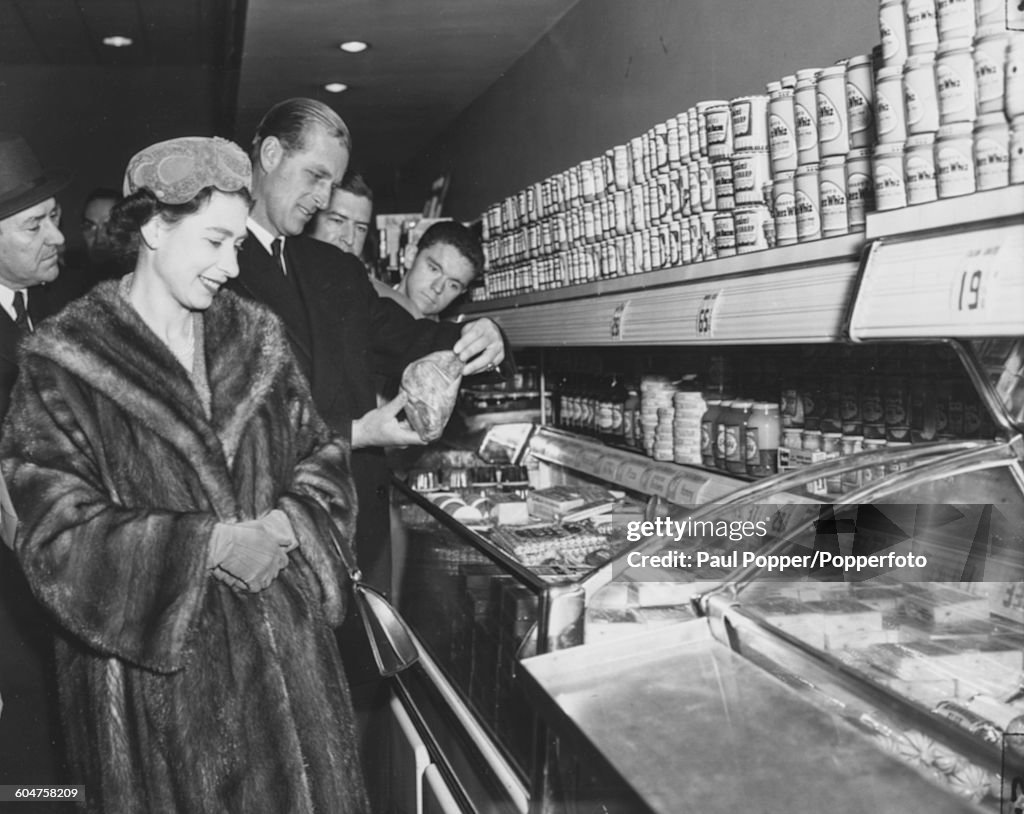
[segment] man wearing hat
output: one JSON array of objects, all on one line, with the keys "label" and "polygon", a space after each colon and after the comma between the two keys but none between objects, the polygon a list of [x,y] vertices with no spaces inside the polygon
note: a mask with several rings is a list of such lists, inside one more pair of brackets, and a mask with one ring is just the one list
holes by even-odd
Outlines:
[{"label": "man wearing hat", "polygon": [[44,170],[23,138],[16,135],[0,134],[0,418],[6,414],[10,392],[17,375],[16,347],[19,337],[33,327],[34,321],[45,315],[40,303],[35,303],[31,288],[57,279],[59,252],[65,241],[59,228],[60,208],[53,196],[71,180],[66,171]]},{"label": "man wearing hat", "polygon": [[[53,311],[37,286],[55,280],[58,274],[58,256],[65,239],[59,230],[60,208],[53,196],[70,182],[70,173],[44,169],[25,140],[18,135],[0,134],[0,420],[6,413],[18,370],[16,351],[20,337],[33,329],[36,322]],[[49,660],[50,632],[10,550],[0,543],[0,696],[4,707],[0,713],[0,784],[60,784],[54,734],[57,730],[52,692],[53,676]],[[40,811],[60,810],[45,803]]]}]

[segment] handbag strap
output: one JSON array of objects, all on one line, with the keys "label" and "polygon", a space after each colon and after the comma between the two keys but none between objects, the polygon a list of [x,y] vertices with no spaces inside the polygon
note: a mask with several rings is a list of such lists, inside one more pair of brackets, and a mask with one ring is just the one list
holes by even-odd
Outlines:
[{"label": "handbag strap", "polygon": [[328,514],[326,524],[328,528],[330,539],[350,578],[353,584],[361,583],[363,578],[360,570],[354,561],[335,523]]}]

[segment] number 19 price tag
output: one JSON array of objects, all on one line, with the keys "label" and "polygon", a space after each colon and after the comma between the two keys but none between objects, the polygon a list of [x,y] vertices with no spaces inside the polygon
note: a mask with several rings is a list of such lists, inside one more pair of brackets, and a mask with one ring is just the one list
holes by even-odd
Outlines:
[{"label": "number 19 price tag", "polygon": [[715,292],[704,296],[699,305],[696,317],[696,334],[697,338],[712,338],[714,335],[714,328],[715,316],[720,299],[720,292]]},{"label": "number 19 price tag", "polygon": [[957,322],[971,321],[984,318],[987,304],[997,276],[1000,245],[989,246],[970,250],[952,267],[949,291],[949,309],[951,319]]}]

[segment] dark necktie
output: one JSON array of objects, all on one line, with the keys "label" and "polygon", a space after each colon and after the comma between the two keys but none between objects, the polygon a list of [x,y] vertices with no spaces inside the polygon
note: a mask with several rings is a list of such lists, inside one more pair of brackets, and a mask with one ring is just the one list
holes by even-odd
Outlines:
[{"label": "dark necktie", "polygon": [[279,237],[274,239],[271,244],[271,248],[273,257],[280,270],[287,276],[287,270],[284,263],[283,254],[283,238]]},{"label": "dark necktie", "polygon": [[14,302],[14,308],[16,317],[15,324],[19,331],[26,332],[30,332],[32,328],[27,311],[25,293],[21,290],[15,291]]}]

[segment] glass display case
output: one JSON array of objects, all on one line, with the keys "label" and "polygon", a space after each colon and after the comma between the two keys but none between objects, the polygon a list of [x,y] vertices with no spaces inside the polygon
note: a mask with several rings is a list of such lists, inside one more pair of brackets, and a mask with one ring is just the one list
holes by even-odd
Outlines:
[{"label": "glass display case", "polygon": [[[550,810],[600,811],[596,801],[620,799],[628,811],[734,811],[756,788],[745,776],[710,790],[686,767],[675,780],[651,774],[644,759],[656,764],[655,749],[677,755],[682,767],[702,762],[706,752],[759,763],[788,778],[757,789],[770,803],[764,810],[808,811],[1013,810],[1013,802],[1024,790],[1024,481],[1019,438],[1009,442],[963,442],[927,445],[907,451],[854,455],[750,486],[700,511],[664,505],[664,515],[650,518],[644,539],[587,577],[586,646],[524,661],[525,683],[553,734],[548,743]],[[823,503],[808,496],[810,483],[876,467],[890,474],[846,494],[842,503]],[[619,704],[650,724],[656,747],[612,736]],[[770,744],[812,743],[824,726],[828,731],[828,755],[809,765],[803,753],[764,755]],[[849,773],[868,770],[879,772],[879,785],[854,803],[841,804]],[[688,606],[702,619],[664,627],[675,608]],[[790,731],[776,731],[780,710],[786,710]],[[921,783],[922,776],[949,795],[943,799]],[[757,758],[744,739],[757,736]],[[728,767],[712,771],[719,780],[731,775]],[[660,718],[653,708],[672,699]]]}]

